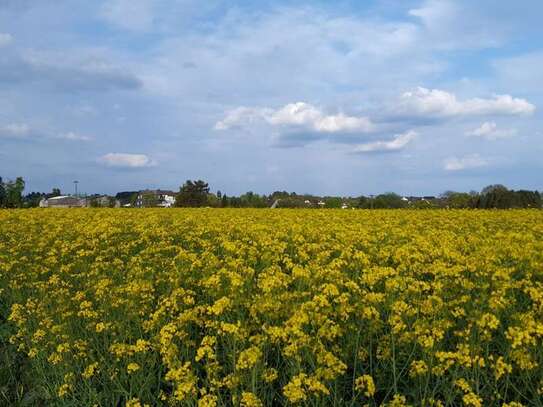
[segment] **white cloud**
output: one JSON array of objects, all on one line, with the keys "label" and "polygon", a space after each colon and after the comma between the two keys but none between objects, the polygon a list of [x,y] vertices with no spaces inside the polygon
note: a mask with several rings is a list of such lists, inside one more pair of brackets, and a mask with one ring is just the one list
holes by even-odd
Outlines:
[{"label": "white cloud", "polygon": [[323,113],[313,105],[303,102],[297,102],[288,104],[281,108],[273,112],[266,118],[269,123],[273,125],[292,125],[305,126],[318,125],[322,119]]},{"label": "white cloud", "polygon": [[[428,38],[423,36],[421,26],[400,20],[386,21],[346,14],[328,12],[327,8],[310,7],[274,7],[271,12],[254,13],[244,9],[236,10],[217,20],[209,30],[195,30],[188,35],[170,37],[160,45],[146,63],[145,72],[141,74],[147,89],[176,100],[190,92],[192,100],[205,101],[212,95],[214,102],[227,105],[234,100],[235,105],[258,106],[301,100],[324,100],[327,104],[331,95],[341,93],[348,97],[355,94],[361,104],[360,89],[364,89],[364,98],[393,91],[400,83],[417,83],[430,75],[443,71],[447,65],[440,59],[431,57],[426,46]],[[198,69],[184,70],[181,76],[178,68],[188,62],[196,64]]]},{"label": "white cloud", "polygon": [[66,133],[62,133],[57,135],[57,138],[66,140],[75,141],[91,141],[92,137],[87,136],[72,132],[68,132]]},{"label": "white cloud", "polygon": [[105,165],[110,167],[129,168],[138,168],[154,166],[155,164],[147,155],[141,154],[114,153],[108,153],[98,159],[99,162]]},{"label": "white cloud", "polygon": [[[250,127],[260,124],[264,124],[282,129],[289,133],[304,131],[315,134],[368,133],[376,131],[377,127],[368,116],[350,116],[341,112],[336,114],[327,114],[320,108],[305,102],[297,102],[288,104],[278,109],[251,107],[239,107],[227,112],[224,118],[215,124],[214,130],[225,130],[242,127]],[[475,98],[463,100],[458,100],[455,94],[441,90],[419,87],[401,95],[398,103],[392,107],[392,111],[403,116],[436,119],[476,116],[529,115],[535,111],[535,106],[524,99],[514,98],[509,95],[497,95],[492,98]],[[387,141],[380,141],[359,145],[360,151],[392,150],[403,147],[403,140],[411,140],[405,133],[399,140]],[[472,135],[484,137],[491,139],[515,135],[516,130],[500,130],[487,128],[492,125],[490,121],[480,130]]]},{"label": "white cloud", "polygon": [[367,143],[357,145],[352,152],[359,153],[386,152],[398,151],[404,149],[408,144],[416,138],[417,134],[415,131],[409,131],[402,134],[395,135],[393,139],[388,141],[378,141]]},{"label": "white cloud", "polygon": [[222,120],[217,122],[214,127],[215,130],[227,130],[233,128],[246,126],[264,120],[273,112],[273,109],[245,107],[238,107],[227,112],[225,118]]},{"label": "white cloud", "polygon": [[466,133],[469,136],[479,137],[484,138],[490,140],[494,140],[502,138],[506,138],[511,137],[517,134],[517,129],[498,129],[495,122],[483,122],[479,128],[473,130]]},{"label": "white cloud", "polygon": [[443,22],[443,20],[451,17],[456,14],[456,7],[451,3],[447,1],[441,0],[439,2],[434,0],[430,0],[425,2],[422,6],[416,9],[410,9],[408,12],[409,15],[417,17],[421,19],[425,25],[431,26],[433,27],[437,26],[439,22]]},{"label": "white cloud", "polygon": [[317,132],[325,132],[329,133],[342,132],[368,132],[372,131],[374,127],[369,118],[365,117],[360,117],[348,116],[342,113],[334,115],[326,115],[321,110],[310,104],[303,102],[298,102],[285,105],[283,108],[277,110],[267,117],[266,120],[273,125],[301,126]]},{"label": "white cloud", "polygon": [[366,117],[362,117],[348,116],[342,113],[331,115],[327,115],[318,108],[308,103],[302,102],[288,104],[281,108],[276,110],[268,108],[256,108],[240,107],[227,112],[226,117],[222,120],[216,123],[214,127],[217,130],[226,130],[233,127],[248,125],[255,122],[262,121],[272,126],[299,128],[319,133],[357,132],[366,133],[370,132],[374,130],[374,126],[370,119]]},{"label": "white cloud", "polygon": [[55,135],[42,131],[37,130],[36,128],[31,128],[27,123],[12,123],[0,127],[0,137],[15,139],[36,139],[38,136],[44,140],[60,139],[74,141],[92,141],[91,137],[72,132],[60,133]]},{"label": "white cloud", "polygon": [[24,138],[29,135],[31,131],[30,127],[26,124],[22,123],[12,123],[0,127],[0,137],[15,138]]},{"label": "white cloud", "polygon": [[113,57],[106,51],[99,49],[83,49],[76,51],[63,52],[58,51],[26,49],[20,52],[16,52],[7,58],[0,60],[0,82],[7,81],[13,84],[35,82],[43,84],[56,90],[103,90],[126,89],[138,89],[142,84],[140,79],[131,73],[128,66],[110,62]]},{"label": "white cloud", "polygon": [[444,169],[448,171],[459,171],[463,170],[476,168],[483,167],[488,165],[488,160],[485,159],[478,154],[473,154],[462,157],[451,157],[447,158],[444,162]]},{"label": "white cloud", "polygon": [[152,28],[154,19],[153,0],[108,0],[101,9],[101,15],[106,21],[123,29],[135,31],[146,31]]},{"label": "white cloud", "polygon": [[463,7],[460,1],[454,0],[426,0],[418,8],[410,9],[408,14],[418,19],[422,25],[423,31],[422,36],[430,40],[427,45],[431,48],[448,50],[455,49],[471,49],[497,47],[506,40],[508,27],[503,24],[496,30],[496,22],[485,13],[478,13],[475,8]]},{"label": "white cloud", "polygon": [[428,89],[423,87],[419,87],[414,90],[406,92],[401,95],[397,111],[404,114],[432,117],[448,117],[486,115],[530,115],[535,111],[536,107],[525,99],[515,98],[509,95],[495,95],[492,99],[475,98],[459,101],[454,94],[438,89]]},{"label": "white cloud", "polygon": [[0,33],[0,47],[6,46],[10,44],[12,42],[13,38],[9,33]]}]

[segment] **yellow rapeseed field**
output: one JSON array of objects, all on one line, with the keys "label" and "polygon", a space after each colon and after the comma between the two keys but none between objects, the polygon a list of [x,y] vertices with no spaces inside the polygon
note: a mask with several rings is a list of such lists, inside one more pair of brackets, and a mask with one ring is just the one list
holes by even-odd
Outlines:
[{"label": "yellow rapeseed field", "polygon": [[212,209],[132,210],[40,209],[0,212],[0,351],[16,360],[16,373],[0,375],[0,405],[34,399],[34,405],[85,406],[139,406],[170,405],[193,406],[334,405],[517,406],[542,405],[543,388],[543,211],[396,211]]}]

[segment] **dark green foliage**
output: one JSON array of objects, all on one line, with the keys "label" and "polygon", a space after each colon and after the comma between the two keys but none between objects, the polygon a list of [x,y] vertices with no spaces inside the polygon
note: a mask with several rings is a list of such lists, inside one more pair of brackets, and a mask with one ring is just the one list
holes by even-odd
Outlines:
[{"label": "dark green foliage", "polygon": [[304,204],[302,200],[297,199],[289,197],[285,198],[282,198],[278,203],[277,207],[282,208],[299,208],[306,207],[308,206]]},{"label": "dark green foliage", "polygon": [[[215,194],[210,193],[209,185],[201,180],[193,181],[187,180],[177,193],[175,207],[200,207],[269,208],[277,201],[276,208],[330,208],[395,209],[403,208],[424,209],[436,208],[459,209],[468,208],[477,209],[539,208],[543,207],[543,202],[540,192],[527,190],[511,190],[500,184],[489,185],[480,192],[467,192],[446,191],[438,197],[411,197],[403,198],[398,194],[391,192],[373,196],[361,196],[357,198],[330,196],[320,196],[283,191],[276,191],[267,197],[250,191],[238,196],[228,196],[220,191]],[[25,181],[20,176],[14,181],[3,182],[0,176],[0,208],[30,208],[39,206],[40,199],[61,196],[60,188],[55,188],[49,193],[32,192],[24,196]],[[139,193],[134,191],[124,191],[116,194],[115,199],[110,199],[108,205],[91,197],[90,206],[103,206],[114,207],[117,199],[122,206],[136,206],[153,207],[158,206],[158,197],[154,194],[144,192],[139,203],[138,198]]]},{"label": "dark green foliage", "polygon": [[363,196],[361,196],[358,198],[357,207],[362,209],[365,208],[369,208],[370,206],[370,198]]},{"label": "dark green foliage", "polygon": [[492,185],[483,189],[475,203],[475,208],[488,209],[494,208],[496,209],[519,208],[541,208],[542,204],[542,200],[538,191],[530,191],[522,190],[516,191],[508,189],[502,185]]},{"label": "dark green foliage", "polygon": [[123,191],[125,192],[120,192],[116,194],[115,199],[116,199],[120,202],[121,206],[123,206],[129,204],[134,205],[137,199],[138,193],[137,191]]},{"label": "dark green foliage", "polygon": [[1,176],[0,178],[0,208],[4,207],[6,202],[6,194],[5,187]]},{"label": "dark green foliage", "polygon": [[36,192],[31,192],[24,197],[24,207],[32,208],[33,207],[38,207],[40,202],[46,195],[42,193]]},{"label": "dark green foliage", "polygon": [[177,196],[175,206],[180,207],[198,207],[207,206],[208,204],[209,185],[205,182],[201,180],[194,181],[188,180],[180,187],[180,191]]},{"label": "dark green foliage", "polygon": [[459,192],[447,191],[441,195],[442,206],[449,208],[453,208],[457,209],[464,208],[474,208],[479,194],[474,194]]},{"label": "dark green foliage", "polygon": [[403,201],[401,197],[393,192],[383,194],[376,196],[373,200],[372,207],[375,209],[397,209],[407,207],[407,202]]},{"label": "dark green foliage", "polygon": [[55,197],[60,196],[61,196],[61,190],[58,188],[53,188],[51,193],[47,194],[47,198]]},{"label": "dark green foliage", "polygon": [[2,199],[3,205],[1,206],[8,208],[19,208],[23,207],[23,193],[25,186],[25,180],[21,177],[17,177],[15,181],[8,181],[2,184],[3,194],[1,191],[0,194],[5,195]]},{"label": "dark green foliage", "polygon": [[253,207],[255,208],[268,207],[268,203],[266,198],[265,196],[261,196],[252,192],[253,191],[250,191],[240,196],[241,204],[242,207]]},{"label": "dark green foliage", "polygon": [[159,202],[159,200],[156,194],[150,191],[142,192],[140,206],[147,208],[156,207],[158,206]]}]

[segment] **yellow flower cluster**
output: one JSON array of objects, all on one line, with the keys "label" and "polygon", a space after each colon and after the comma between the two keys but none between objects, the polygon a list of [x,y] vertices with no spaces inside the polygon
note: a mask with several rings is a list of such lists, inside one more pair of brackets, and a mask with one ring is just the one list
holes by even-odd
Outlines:
[{"label": "yellow flower cluster", "polygon": [[368,375],[364,375],[360,377],[358,377],[355,381],[355,389],[361,391],[363,391],[367,398],[368,397],[373,397],[376,391],[374,382],[372,377]]},{"label": "yellow flower cluster", "polygon": [[535,210],[489,211],[381,211],[218,209],[132,210],[44,209],[0,212],[0,310],[7,318],[0,318],[0,351],[15,352],[26,359],[19,389],[31,388],[38,405],[216,406],[313,405],[425,405],[508,406],[537,405],[543,393],[543,212]]}]

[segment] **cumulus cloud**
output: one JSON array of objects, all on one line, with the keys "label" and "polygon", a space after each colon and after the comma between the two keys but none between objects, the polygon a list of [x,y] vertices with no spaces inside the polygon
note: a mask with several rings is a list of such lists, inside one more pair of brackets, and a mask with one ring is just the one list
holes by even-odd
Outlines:
[{"label": "cumulus cloud", "polygon": [[530,115],[535,111],[536,107],[525,99],[515,98],[509,95],[496,95],[489,99],[479,98],[474,98],[461,101],[457,99],[456,95],[439,89],[428,89],[423,87],[419,87],[414,90],[406,92],[401,95],[399,103],[396,110],[402,114],[436,118],[441,118],[467,116],[504,115]]},{"label": "cumulus cloud", "polygon": [[126,168],[141,168],[154,166],[156,164],[147,155],[141,154],[115,153],[108,153],[99,158],[98,162],[104,165],[109,167]]},{"label": "cumulus cloud", "polygon": [[326,114],[320,109],[308,103],[302,102],[288,104],[276,110],[268,108],[258,108],[242,107],[234,109],[228,112],[223,120],[216,123],[214,128],[217,130],[226,130],[233,127],[245,126],[252,123],[261,121],[273,126],[277,126],[309,131],[320,133],[367,133],[374,130],[374,125],[368,117],[361,117],[349,116],[342,113],[334,114]]},{"label": "cumulus cloud", "polygon": [[273,109],[262,108],[242,107],[238,107],[227,112],[224,118],[216,123],[214,126],[214,130],[225,130],[242,127],[263,121],[273,113]]},{"label": "cumulus cloud", "polygon": [[64,133],[58,134],[56,138],[65,140],[74,141],[91,141],[92,137],[80,134],[73,132],[66,132],[68,133]]},{"label": "cumulus cloud", "polygon": [[[423,115],[406,102],[406,116],[394,115],[400,93],[419,84],[456,93],[454,106],[477,96],[493,102],[492,92],[505,93],[537,103],[541,88],[537,66],[520,61],[503,73],[503,82],[496,83],[492,70],[480,71],[496,53],[476,53],[473,48],[486,46],[508,35],[500,30],[508,24],[513,5],[494,7],[464,0],[419,0],[383,7],[383,1],[373,2],[362,12],[353,12],[350,6],[338,8],[294,2],[278,6],[243,4],[231,7],[222,4],[202,18],[176,18],[187,14],[186,0],[114,0],[78,3],[78,8],[63,0],[50,5],[46,0],[6,0],[10,3],[43,3],[3,30],[14,35],[17,47],[0,48],[0,86],[6,94],[0,109],[6,124],[27,117],[52,131],[46,139],[51,142],[47,154],[31,148],[23,152],[16,143],[3,143],[15,169],[20,156],[30,160],[29,154],[59,158],[75,145],[94,148],[90,143],[54,141],[58,131],[56,120],[66,114],[66,107],[88,103],[95,106],[100,117],[67,117],[69,128],[88,136],[115,132],[115,137],[100,139],[102,149],[92,159],[108,152],[146,152],[146,133],[153,133],[154,148],[173,153],[192,147],[189,159],[198,168],[204,154],[220,167],[231,168],[243,158],[260,172],[268,160],[279,167],[289,183],[298,182],[305,190],[335,185],[340,177],[345,188],[356,188],[361,182],[351,174],[358,174],[365,160],[346,160],[341,156],[361,144],[361,151],[397,151],[404,141],[393,137],[433,121],[432,132],[440,137],[421,138],[415,161],[402,154],[388,155],[391,160],[375,160],[368,183],[375,182],[375,189],[415,188],[442,188],[437,172],[414,181],[415,174],[407,171],[389,181],[382,170],[394,165],[419,169],[431,168],[439,152],[463,157],[456,137],[488,120],[496,120],[499,128],[517,127],[500,118],[468,116],[463,109],[444,107]],[[493,148],[514,148],[517,155],[524,153],[526,166],[537,161],[533,129],[541,124],[539,115],[526,124],[526,143],[496,144]],[[213,125],[219,130],[258,125],[253,134],[267,134],[266,141],[208,136]],[[303,145],[313,140],[349,143],[340,147],[317,143],[303,151],[277,151],[274,142]],[[359,122],[344,119],[367,115],[376,128],[371,134],[360,131],[343,134],[341,129],[361,127]],[[27,56],[33,35],[50,38],[43,54]],[[427,120],[419,116],[436,117],[470,117],[470,121],[442,127],[443,120]],[[179,162],[161,162],[165,183],[179,171]],[[273,116],[289,102],[310,101],[315,109],[304,107]],[[472,77],[469,91],[478,93],[460,93],[461,77],[467,71]],[[236,189],[234,178],[215,174],[226,189]],[[71,90],[114,89],[110,94],[92,92],[80,96]],[[216,114],[226,107],[246,106],[226,117]],[[510,82],[512,71],[527,85],[524,89]],[[142,92],[115,92],[140,86],[138,77],[146,83]],[[97,29],[82,38],[79,28],[89,26]],[[117,182],[97,175],[97,186]],[[62,171],[65,160],[55,159],[55,170]],[[141,183],[137,170],[124,175]],[[514,56],[519,50],[510,48],[499,56]],[[270,187],[271,181],[262,175],[260,187]],[[110,106],[120,102],[124,108],[116,113]],[[199,9],[221,2],[198,2]],[[538,36],[512,37],[513,43]],[[315,170],[298,171],[317,161]],[[518,28],[532,30],[517,18]],[[314,110],[332,118],[322,121]],[[149,124],[149,117],[160,118],[159,123]],[[475,13],[487,15],[488,19],[473,18]],[[104,21],[97,25],[97,8]],[[144,10],[153,2],[152,16]],[[343,118],[334,107],[343,106]],[[470,69],[457,69],[470,61]],[[496,18],[496,10],[508,15]],[[532,24],[539,34],[542,25]],[[405,152],[417,142],[409,141]],[[184,13],[174,13],[173,4]],[[274,109],[257,109],[250,106],[270,107]],[[301,173],[299,177],[287,177],[292,173]],[[121,114],[127,121],[116,121]],[[460,52],[441,52],[456,48]],[[215,148],[210,154],[207,143]],[[485,38],[485,29],[493,35]],[[175,24],[161,24],[175,19]],[[121,146],[129,142],[130,149]]]},{"label": "cumulus cloud", "polygon": [[374,128],[374,126],[368,117],[360,117],[348,116],[342,113],[331,115],[327,115],[313,105],[302,102],[288,104],[271,114],[266,120],[273,125],[302,126],[314,131],[319,132],[333,133],[338,132],[360,132],[364,133],[371,132]]},{"label": "cumulus cloud", "polygon": [[462,157],[450,157],[444,160],[444,169],[447,171],[458,171],[483,167],[488,165],[488,160],[482,157],[478,154],[473,154]]},{"label": "cumulus cloud", "polygon": [[415,131],[409,131],[402,134],[398,134],[394,136],[392,140],[384,141],[378,141],[360,144],[356,145],[353,151],[355,153],[367,153],[390,152],[399,151],[404,149],[408,144],[416,138],[417,134]]},{"label": "cumulus cloud", "polygon": [[11,43],[13,39],[11,35],[8,33],[0,33],[0,47],[6,46],[10,44]]},{"label": "cumulus cloud", "polygon": [[27,124],[23,123],[12,123],[0,127],[0,137],[11,138],[25,138],[31,134],[31,128]]},{"label": "cumulus cloud", "polygon": [[511,137],[517,134],[517,129],[498,129],[495,122],[483,122],[481,126],[477,128],[466,133],[468,136],[479,137],[484,138],[488,140],[494,140],[502,138],[506,138]]}]

